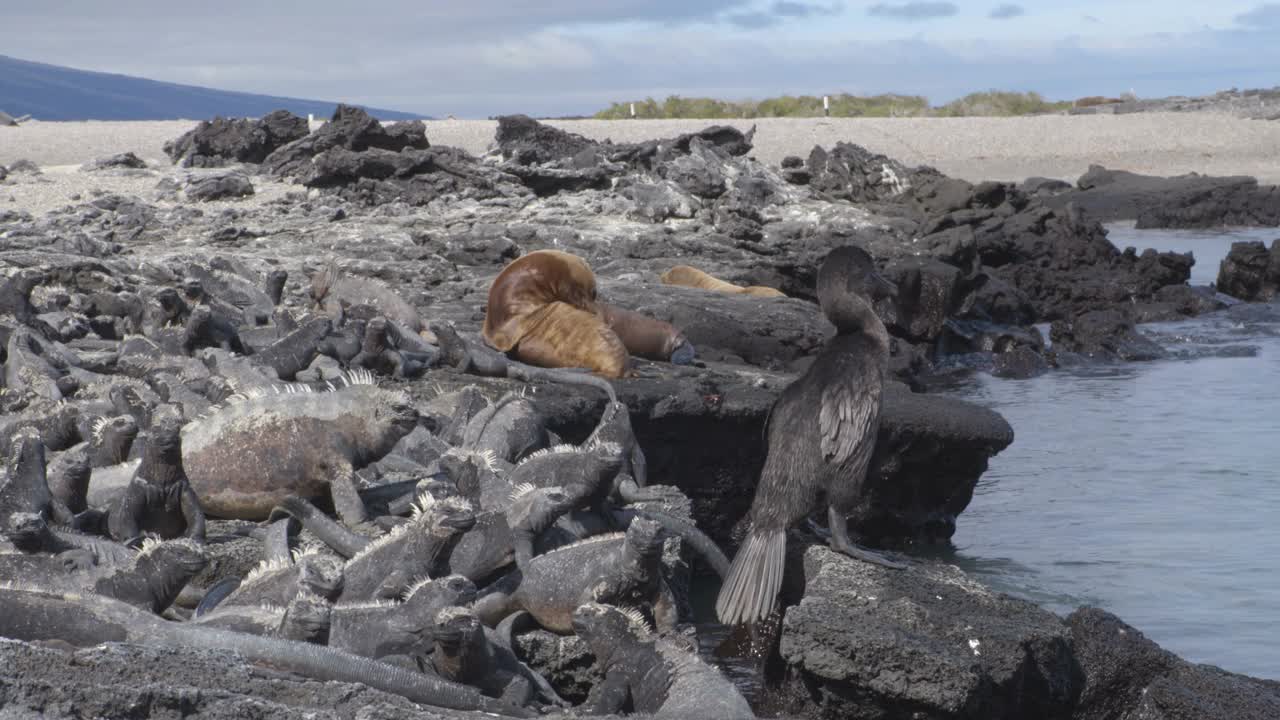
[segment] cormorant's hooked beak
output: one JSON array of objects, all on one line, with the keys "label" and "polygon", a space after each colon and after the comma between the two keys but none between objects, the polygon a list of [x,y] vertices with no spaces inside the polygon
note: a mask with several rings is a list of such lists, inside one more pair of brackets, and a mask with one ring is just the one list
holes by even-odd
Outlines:
[{"label": "cormorant's hooked beak", "polygon": [[892,298],[896,300],[898,296],[898,287],[893,283],[877,272],[874,271],[870,273],[870,287],[873,300],[885,298]]}]

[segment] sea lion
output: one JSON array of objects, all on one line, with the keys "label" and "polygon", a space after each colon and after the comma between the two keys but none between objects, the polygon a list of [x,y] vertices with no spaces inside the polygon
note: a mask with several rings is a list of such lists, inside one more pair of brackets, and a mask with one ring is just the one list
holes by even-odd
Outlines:
[{"label": "sea lion", "polygon": [[818,272],[817,293],[822,310],[838,331],[804,374],[781,392],[767,419],[768,452],[751,509],[751,531],[733,561],[717,601],[717,615],[725,625],[762,620],[773,612],[782,581],[788,528],[808,516],[821,496],[826,498],[832,548],[857,559],[896,568],[904,567],[855,545],[847,535],[847,517],[860,497],[879,428],[882,389],[888,361],[888,331],[871,306],[876,299],[891,295],[894,287],[877,274],[870,256],[858,247],[844,246],[830,252]]},{"label": "sea lion", "polygon": [[774,288],[763,286],[741,286],[721,280],[699,269],[685,265],[677,265],[663,273],[660,278],[663,283],[668,285],[697,288],[719,292],[750,295],[756,297],[787,297],[784,293]]},{"label": "sea lion", "polygon": [[494,280],[489,291],[482,336],[489,345],[524,362],[544,367],[585,368],[606,377],[623,377],[628,371],[630,352],[644,357],[687,364],[693,358],[693,348],[672,325],[632,312],[609,307],[598,301],[594,275],[588,264],[578,256],[555,250],[539,250],[527,254],[510,263]]}]

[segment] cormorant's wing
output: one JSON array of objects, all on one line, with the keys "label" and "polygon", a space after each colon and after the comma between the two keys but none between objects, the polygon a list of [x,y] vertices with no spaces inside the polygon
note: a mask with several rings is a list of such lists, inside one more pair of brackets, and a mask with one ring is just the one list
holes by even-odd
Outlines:
[{"label": "cormorant's wing", "polygon": [[843,464],[851,459],[859,445],[872,429],[872,423],[878,416],[880,405],[880,383],[856,384],[846,381],[831,384],[823,390],[819,416],[820,444],[824,460],[830,463]]}]

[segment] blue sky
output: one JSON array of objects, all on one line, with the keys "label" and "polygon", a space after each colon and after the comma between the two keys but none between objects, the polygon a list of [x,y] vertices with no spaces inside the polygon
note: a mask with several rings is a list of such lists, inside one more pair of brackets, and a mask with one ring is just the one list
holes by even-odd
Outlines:
[{"label": "blue sky", "polygon": [[746,99],[785,93],[922,93],[938,104],[972,91],[992,89],[1036,90],[1054,99],[1134,91],[1143,96],[1208,93],[1228,87],[1280,86],[1280,3],[1222,0],[1086,0],[1081,2],[934,0],[707,0],[564,0],[536,3],[513,0],[382,0],[357,4],[346,0],[130,0],[113,4],[97,0],[0,0],[0,53],[31,60],[236,90],[355,102],[438,115],[477,117],[513,112],[541,115],[589,113],[613,101],[680,94]]}]

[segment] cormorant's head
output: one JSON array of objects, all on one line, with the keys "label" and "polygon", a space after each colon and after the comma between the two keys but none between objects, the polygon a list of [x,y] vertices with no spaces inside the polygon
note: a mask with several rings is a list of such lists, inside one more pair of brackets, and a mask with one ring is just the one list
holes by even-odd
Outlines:
[{"label": "cormorant's head", "polygon": [[872,257],[858,246],[842,246],[831,251],[824,260],[818,272],[817,293],[820,304],[829,320],[839,328],[844,329],[852,322],[852,318],[861,305],[869,306],[878,300],[896,295],[897,288],[877,272]]}]

